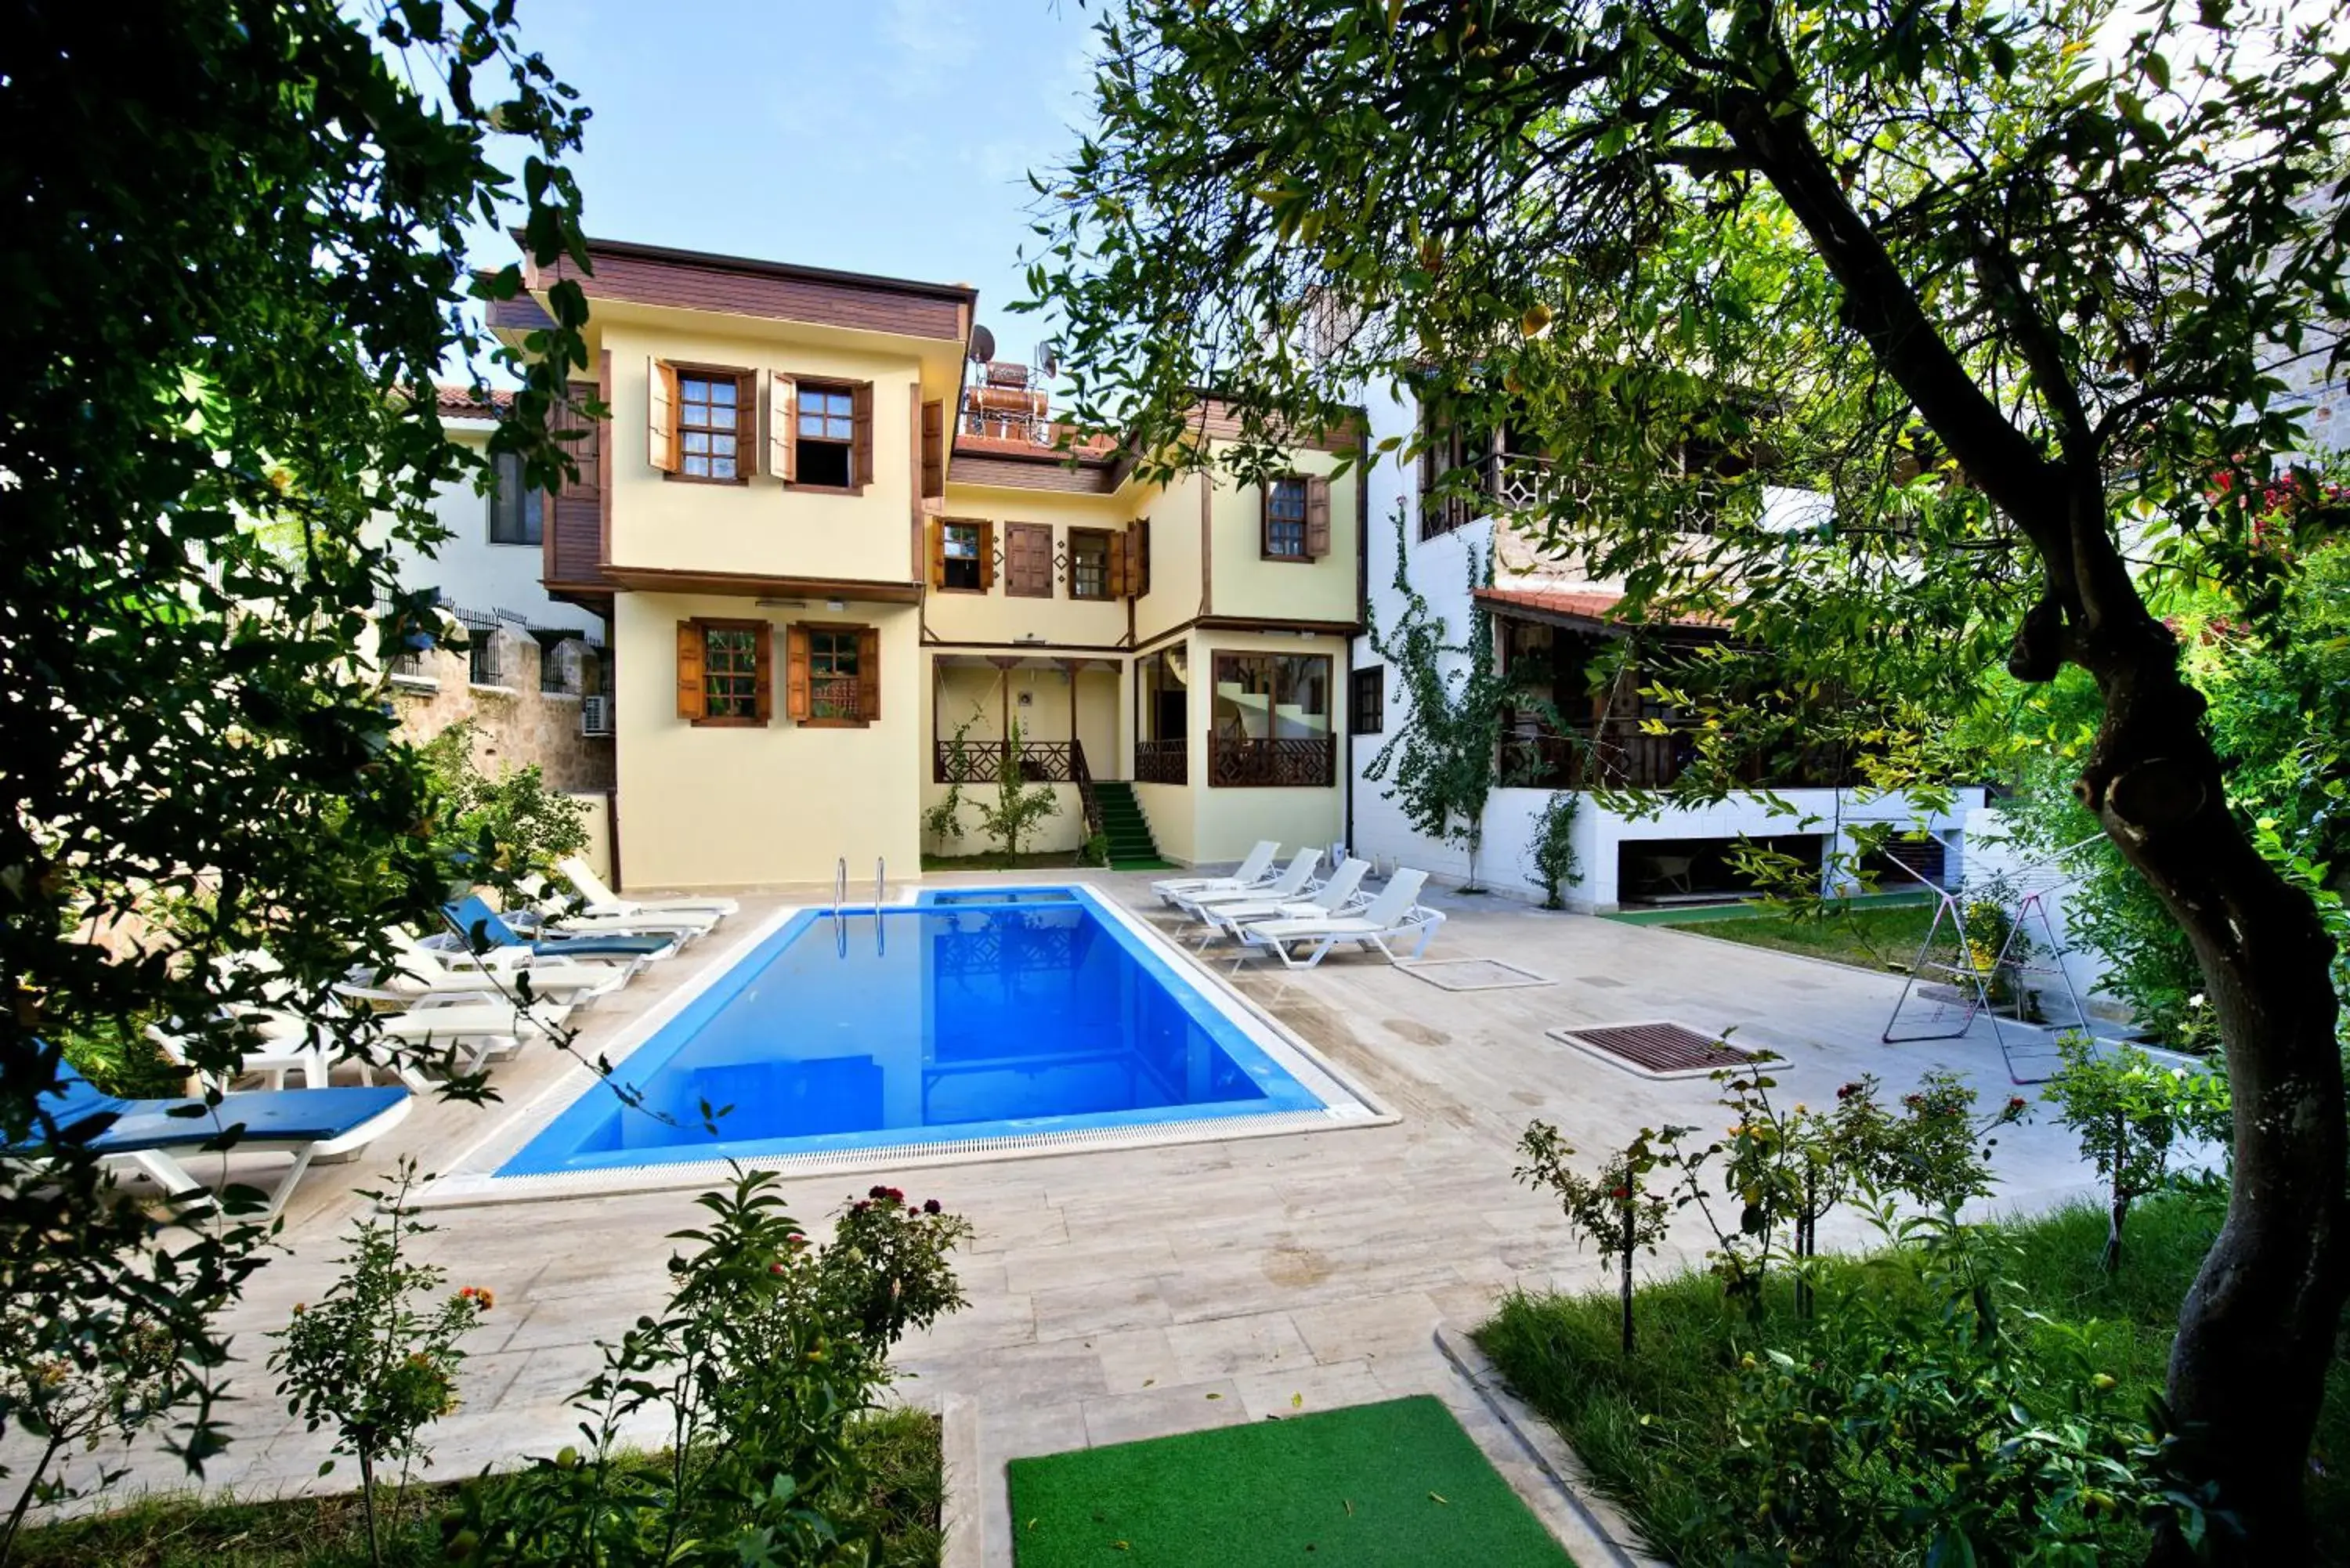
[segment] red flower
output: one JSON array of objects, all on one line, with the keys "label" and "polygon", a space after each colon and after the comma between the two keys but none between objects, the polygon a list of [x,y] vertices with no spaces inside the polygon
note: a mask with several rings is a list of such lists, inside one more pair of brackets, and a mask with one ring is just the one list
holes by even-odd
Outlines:
[{"label": "red flower", "polygon": [[942,1206],[939,1200],[935,1199],[925,1200],[922,1206],[923,1212],[930,1215],[940,1215],[942,1211]]},{"label": "red flower", "polygon": [[1859,1092],[1860,1086],[1857,1083],[1848,1083],[1840,1086],[1836,1092],[1837,1101],[1845,1101]]},{"label": "red flower", "polygon": [[880,1199],[889,1194],[890,1189],[885,1186],[878,1184],[869,1189],[868,1198],[871,1199]]},{"label": "red flower", "polygon": [[1616,1199],[1624,1199],[1629,1197],[1629,1189],[1621,1185],[1610,1189],[1609,1196]]}]

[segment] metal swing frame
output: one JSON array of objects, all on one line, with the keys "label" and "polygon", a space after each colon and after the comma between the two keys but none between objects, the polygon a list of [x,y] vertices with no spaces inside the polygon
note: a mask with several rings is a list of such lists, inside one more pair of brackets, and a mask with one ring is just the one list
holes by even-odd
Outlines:
[{"label": "metal swing frame", "polygon": [[[2064,846],[1998,879],[2013,898],[2004,939],[1987,968],[1971,961],[1974,946],[1967,932],[1966,907],[1985,900],[1982,889],[1970,889],[1963,876],[1956,886],[1948,888],[1898,860],[1903,872],[1937,896],[1937,909],[1880,1036],[1888,1044],[1955,1039],[1967,1035],[1978,1015],[1988,1017],[2012,1083],[2019,1085],[2045,1083],[2051,1075],[2025,1075],[1990,990],[1992,980],[2003,971],[2016,977],[2053,974],[2061,980],[2076,1018],[2085,1026],[2088,1015],[2063,961],[2068,945],[2058,936],[2049,907],[2053,896],[2078,881],[2085,873],[2067,869],[2069,858],[2101,835]],[[1901,1032],[1902,1012],[1919,983],[1929,972],[1956,981],[1962,1011],[1955,1028],[1938,1025],[1922,1033]],[[1929,958],[1947,922],[1962,962],[1942,964]],[[2036,920],[2046,963],[2018,961],[2019,943],[2033,944],[2031,927]],[[2009,1021],[2021,1028],[2038,1028],[2021,1018],[2022,986],[2018,983],[2017,1017]]]}]

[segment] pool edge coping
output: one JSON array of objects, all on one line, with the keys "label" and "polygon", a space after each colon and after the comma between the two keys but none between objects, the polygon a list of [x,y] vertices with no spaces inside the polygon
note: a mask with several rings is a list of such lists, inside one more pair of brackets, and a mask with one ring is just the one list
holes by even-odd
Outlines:
[{"label": "pool edge coping", "polygon": [[[1345,1116],[1326,1103],[1320,1110],[1228,1114],[1121,1127],[1071,1129],[979,1140],[985,1147],[967,1149],[959,1139],[806,1153],[666,1161],[623,1168],[500,1177],[496,1168],[542,1131],[602,1075],[577,1059],[449,1161],[447,1168],[411,1195],[417,1209],[447,1209],[622,1196],[704,1188],[734,1168],[776,1170],[794,1178],[974,1164],[1393,1126],[1403,1118],[1393,1108],[1185,947],[1091,880],[1074,877],[1049,885],[1084,888],[1087,908],[1123,925],[1128,933],[1197,988],[1205,1002],[1246,1033],[1267,1033],[1280,1050],[1294,1053],[1354,1100],[1363,1116]],[[802,915],[831,913],[824,906],[794,904],[773,912],[622,1029],[598,1054],[616,1070],[764,942]],[[921,909],[920,884],[906,884],[887,904],[859,904],[858,910]],[[1268,1052],[1277,1067],[1290,1071],[1277,1053]]]}]

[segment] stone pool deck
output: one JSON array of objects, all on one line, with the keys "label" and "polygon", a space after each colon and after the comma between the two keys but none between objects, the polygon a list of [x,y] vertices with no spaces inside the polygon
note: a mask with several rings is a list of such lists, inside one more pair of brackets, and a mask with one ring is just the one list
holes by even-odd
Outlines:
[{"label": "stone pool deck", "polygon": [[[1986,1029],[1960,1041],[1887,1047],[1877,1038],[1899,981],[1669,929],[1539,911],[1500,898],[1436,895],[1450,918],[1428,957],[1502,959],[1555,982],[1520,989],[1454,992],[1348,950],[1307,973],[1253,963],[1233,982],[1400,1120],[1379,1127],[926,1168],[919,1160],[854,1177],[795,1179],[786,1187],[803,1220],[816,1221],[876,1179],[967,1213],[978,1233],[960,1269],[971,1307],[901,1347],[902,1397],[930,1406],[958,1396],[975,1412],[991,1561],[1009,1540],[1001,1468],[1006,1459],[1419,1392],[1443,1395],[1492,1452],[1509,1443],[1435,1345],[1436,1326],[1474,1327],[1504,1291],[1595,1284],[1599,1272],[1545,1198],[1513,1183],[1513,1144],[1529,1117],[1553,1120],[1578,1147],[1603,1149],[1642,1126],[1719,1121],[1710,1081],[1648,1082],[1544,1037],[1556,1027],[1670,1019],[1780,1052],[1783,1099],[1819,1103],[1865,1072],[1898,1092],[1936,1064],[1968,1073],[1990,1105],[2013,1092]],[[562,1445],[578,1419],[563,1401],[600,1363],[596,1345],[662,1302],[671,1232],[694,1220],[689,1191],[447,1209],[422,1249],[461,1282],[492,1287],[498,1305],[473,1343],[461,1410],[434,1429],[435,1474],[451,1477]],[[324,1288],[356,1197],[404,1152],[439,1170],[567,1069],[543,1047],[498,1070],[504,1108],[426,1104],[362,1163],[315,1169],[286,1211],[286,1252],[258,1274],[225,1326],[236,1334],[233,1448],[206,1481],[261,1492],[314,1485],[327,1435],[304,1433],[269,1396],[261,1335]],[[808,897],[781,888],[751,895],[722,932],[580,1017],[587,1056],[697,970],[720,962],[765,913]],[[2087,1189],[2069,1137],[2043,1119],[2001,1135],[1999,1209],[2034,1210]],[[1132,908],[1153,909],[1147,875],[1076,874]],[[1693,1217],[1655,1269],[1700,1255],[1709,1239]],[[923,886],[1039,880],[1030,876],[929,877]],[[141,1480],[181,1485],[175,1469],[142,1463]]]}]

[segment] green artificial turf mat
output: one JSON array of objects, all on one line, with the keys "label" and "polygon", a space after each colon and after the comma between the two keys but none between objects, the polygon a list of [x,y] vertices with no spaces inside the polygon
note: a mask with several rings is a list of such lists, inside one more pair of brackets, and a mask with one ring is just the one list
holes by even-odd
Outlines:
[{"label": "green artificial turf mat", "polygon": [[1153,1568],[1252,1568],[1260,1564],[1420,1565],[1455,1562],[1479,1568],[1574,1568],[1567,1556],[1438,1398],[1425,1396],[1012,1462],[1008,1468],[1015,1560],[1021,1568],[1068,1568],[1072,1565],[1149,1564]]}]

